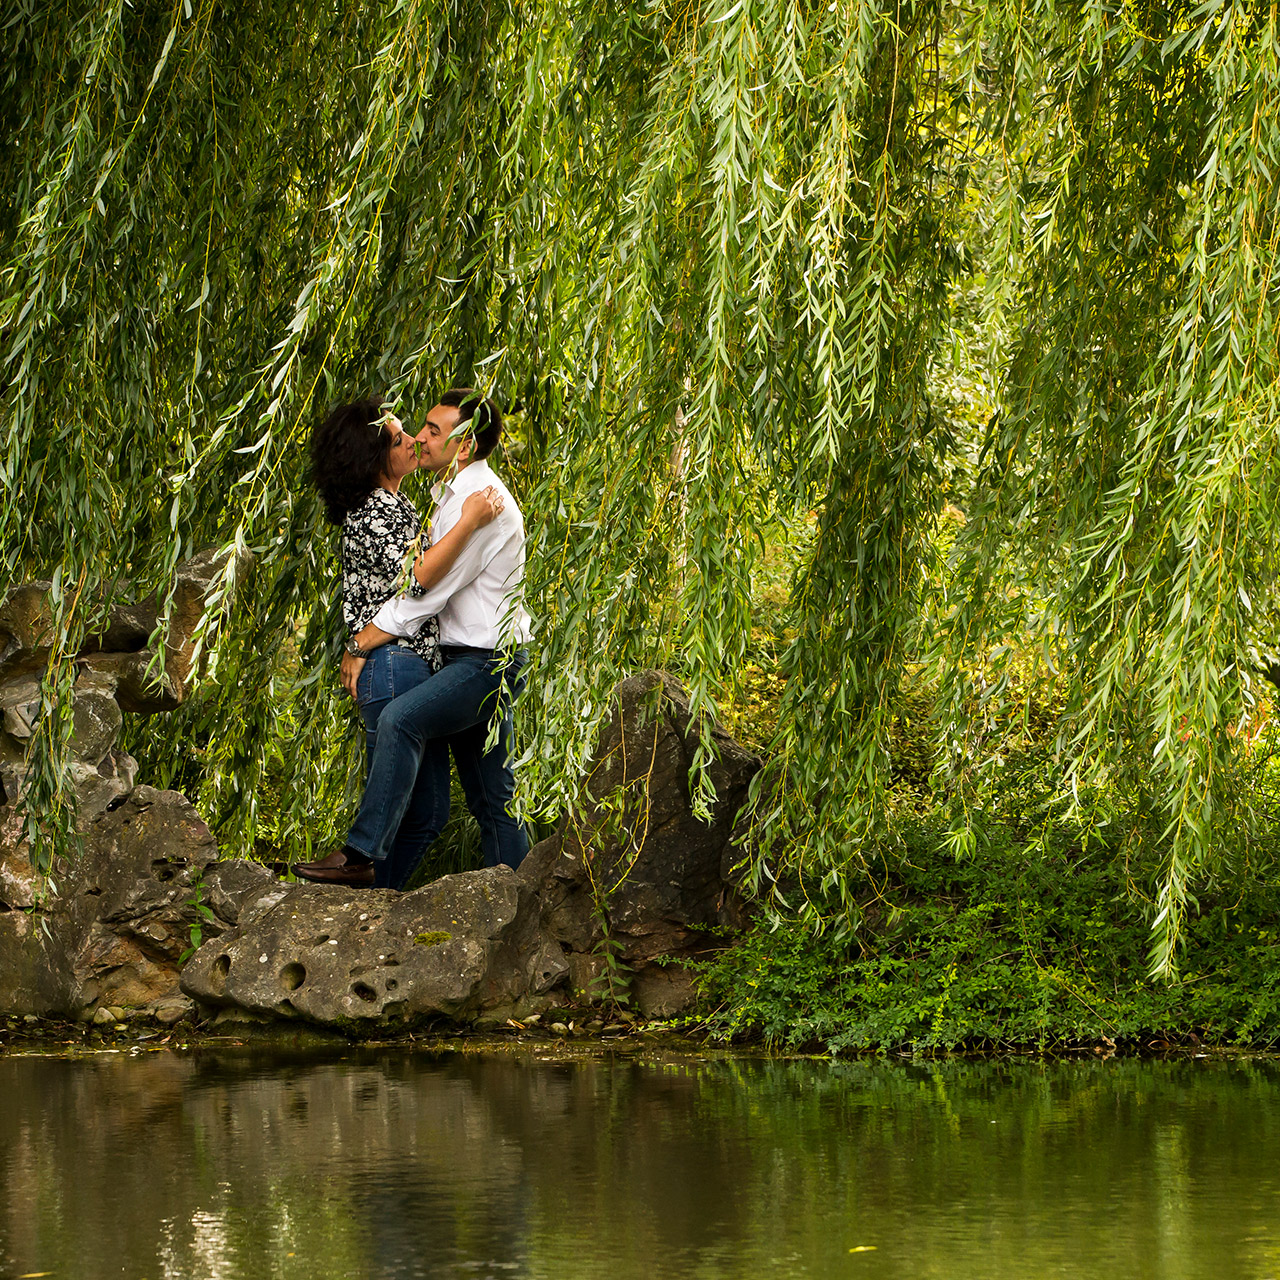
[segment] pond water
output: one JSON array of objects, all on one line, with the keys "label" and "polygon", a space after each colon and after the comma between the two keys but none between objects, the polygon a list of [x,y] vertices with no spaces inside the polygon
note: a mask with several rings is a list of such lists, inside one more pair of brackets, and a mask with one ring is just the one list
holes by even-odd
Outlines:
[{"label": "pond water", "polygon": [[286,1056],[206,1047],[188,1054],[0,1055],[0,1276],[182,1280],[361,1277],[648,1278],[657,1277],[1132,1277],[1280,1277],[1280,1068],[1271,1060],[839,1063],[666,1055],[543,1061],[537,1052],[492,1055],[403,1049]]}]

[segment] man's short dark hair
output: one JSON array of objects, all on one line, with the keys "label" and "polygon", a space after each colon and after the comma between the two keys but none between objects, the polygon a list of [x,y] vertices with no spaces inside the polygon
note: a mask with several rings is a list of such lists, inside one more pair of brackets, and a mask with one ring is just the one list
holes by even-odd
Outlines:
[{"label": "man's short dark hair", "polygon": [[439,403],[444,406],[459,408],[459,423],[472,422],[473,460],[487,458],[498,444],[503,430],[502,416],[496,404],[473,388],[465,387],[457,387],[447,390],[440,398]]}]

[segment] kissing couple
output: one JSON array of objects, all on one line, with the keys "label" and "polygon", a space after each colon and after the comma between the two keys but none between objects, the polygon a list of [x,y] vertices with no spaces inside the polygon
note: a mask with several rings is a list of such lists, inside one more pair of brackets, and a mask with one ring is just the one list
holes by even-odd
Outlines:
[{"label": "kissing couple", "polygon": [[[487,461],[502,437],[503,421],[496,404],[471,388],[452,388],[432,407],[415,438],[378,397],[340,405],[315,429],[311,443],[312,472],[330,522],[341,525],[342,598],[347,640],[341,666],[342,684],[358,705],[367,743],[365,788],[358,812],[341,848],[316,861],[292,866],[297,877],[323,884],[403,889],[449,817],[449,756],[451,751],[468,807],[479,825],[484,864],[518,866],[528,849],[527,834],[513,815],[513,707],[524,686],[530,623],[522,604],[525,540],[523,517],[512,495]],[[400,490],[402,479],[418,469],[431,472],[434,507],[425,532],[418,511]]]}]

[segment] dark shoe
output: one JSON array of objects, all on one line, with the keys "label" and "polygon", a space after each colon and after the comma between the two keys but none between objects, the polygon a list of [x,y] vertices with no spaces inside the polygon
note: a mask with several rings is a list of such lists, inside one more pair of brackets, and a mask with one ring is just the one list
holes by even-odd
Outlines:
[{"label": "dark shoe", "polygon": [[351,887],[373,887],[375,880],[374,866],[371,860],[356,862],[348,860],[348,852],[344,847],[314,862],[297,864],[292,867],[295,876],[315,883],[332,884]]}]

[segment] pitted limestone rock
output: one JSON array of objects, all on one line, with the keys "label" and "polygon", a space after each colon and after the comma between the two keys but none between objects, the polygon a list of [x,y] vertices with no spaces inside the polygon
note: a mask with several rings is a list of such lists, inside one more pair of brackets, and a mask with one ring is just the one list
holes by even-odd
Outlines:
[{"label": "pitted limestone rock", "polygon": [[276,904],[288,891],[290,886],[283,883],[263,864],[245,860],[219,861],[207,868],[201,883],[202,901],[220,920],[235,925],[243,925]]},{"label": "pitted limestone rock", "polygon": [[[615,691],[615,713],[602,734],[587,781],[586,800],[579,812],[529,853],[519,872],[540,898],[544,931],[568,952],[573,986],[587,995],[604,979],[605,918],[614,955],[627,966],[638,1003],[649,1016],[668,1016],[689,1007],[693,995],[688,970],[656,960],[695,956],[716,945],[716,934],[745,923],[744,903],[733,882],[732,867],[742,855],[733,825],[761,762],[719,728],[693,719],[684,689],[670,676],[651,670],[621,682]],[[713,739],[717,757],[709,770],[718,796],[708,824],[693,814],[687,774],[703,738]]]},{"label": "pitted limestone rock", "polygon": [[117,810],[101,815],[86,831],[83,852],[61,885],[59,910],[54,922],[66,934],[71,961],[71,1003],[80,1007],[101,1004],[134,1006],[177,995],[177,973],[180,957],[189,946],[200,879],[217,858],[216,841],[188,801],[180,795],[140,785]]},{"label": "pitted limestone rock", "polygon": [[[177,973],[197,920],[206,938],[237,922],[243,905],[272,891],[278,884],[264,867],[217,862],[217,847],[207,827],[183,795],[140,786],[124,802],[85,825],[83,854],[71,864],[55,867],[52,887],[31,868],[19,817],[10,807],[0,807],[0,1013],[83,1015],[103,1006],[149,1007],[180,998]],[[197,914],[202,902],[214,912],[212,921]]]},{"label": "pitted limestone rock", "polygon": [[48,594],[52,584],[47,581],[34,581],[11,589],[0,601],[0,676],[7,678],[13,675],[37,672],[47,659],[52,639],[52,615],[48,605]]},{"label": "pitted limestone rock", "polygon": [[462,1020],[490,1010],[513,1008],[545,992],[568,972],[557,950],[536,935],[537,909],[521,880],[506,867],[498,867],[446,877],[411,893],[304,885],[291,886],[268,910],[254,910],[240,928],[201,948],[183,970],[182,989],[204,1005],[232,1007],[351,1029],[413,1024],[439,1017]]},{"label": "pitted limestone rock", "polygon": [[72,762],[68,767],[68,775],[77,797],[77,825],[81,831],[104,813],[121,803],[133,790],[138,769],[137,761],[125,752],[114,749],[95,765]]}]

